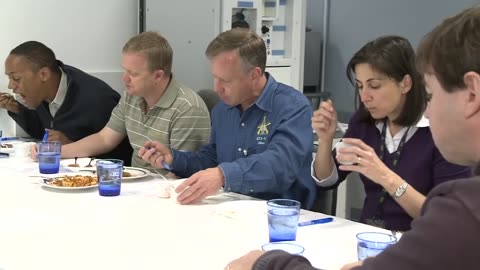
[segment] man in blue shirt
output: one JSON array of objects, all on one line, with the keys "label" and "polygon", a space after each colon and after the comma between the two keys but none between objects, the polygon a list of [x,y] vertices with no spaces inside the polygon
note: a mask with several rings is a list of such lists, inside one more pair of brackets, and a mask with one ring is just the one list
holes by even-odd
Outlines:
[{"label": "man in blue shirt", "polygon": [[179,177],[189,177],[175,190],[180,193],[177,200],[183,204],[195,202],[215,193],[223,187],[225,191],[240,193],[263,199],[286,198],[300,201],[303,208],[311,209],[316,195],[315,185],[310,175],[310,168],[312,160],[312,135],[311,122],[312,110],[310,104],[303,94],[289,86],[279,83],[269,74],[265,73],[266,59],[266,49],[263,39],[251,31],[236,28],[222,33],[209,44],[206,54],[211,63],[211,69],[215,82],[215,89],[221,100],[212,111],[212,132],[209,145],[204,145],[198,152],[181,152],[156,142],[146,142],[138,155],[156,167],[169,169]]}]

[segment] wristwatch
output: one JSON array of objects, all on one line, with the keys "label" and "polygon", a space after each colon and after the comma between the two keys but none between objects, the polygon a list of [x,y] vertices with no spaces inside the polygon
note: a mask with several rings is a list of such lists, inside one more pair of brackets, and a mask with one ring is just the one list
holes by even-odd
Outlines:
[{"label": "wristwatch", "polygon": [[392,195],[391,193],[391,197],[395,199],[400,197],[406,192],[407,188],[409,185],[405,180],[396,190]]}]

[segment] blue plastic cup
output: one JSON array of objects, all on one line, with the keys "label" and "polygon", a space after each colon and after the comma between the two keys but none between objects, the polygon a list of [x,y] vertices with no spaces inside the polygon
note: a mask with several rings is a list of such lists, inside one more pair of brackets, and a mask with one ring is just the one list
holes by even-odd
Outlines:
[{"label": "blue plastic cup", "polygon": [[45,174],[54,174],[59,172],[60,164],[61,148],[62,144],[57,141],[51,141],[47,142],[41,142],[37,143],[37,150],[38,154],[37,156],[39,164],[39,169],[40,173]]},{"label": "blue plastic cup", "polygon": [[121,189],[121,182],[123,170],[123,161],[116,159],[103,159],[96,162],[98,182],[98,188],[100,196],[119,196]]},{"label": "blue plastic cup", "polygon": [[289,242],[273,242],[275,243],[270,243],[262,245],[262,250],[265,251],[278,250],[282,250],[294,255],[302,255],[304,251],[304,247],[295,243]]},{"label": "blue plastic cup", "polygon": [[295,241],[297,232],[300,209],[300,202],[294,200],[284,199],[274,199],[267,202],[268,223],[269,231],[269,242],[290,241]]},{"label": "blue plastic cup", "polygon": [[363,232],[365,233],[360,233],[356,235],[357,241],[357,250],[358,260],[363,260],[370,257],[376,256],[389,246],[394,244],[397,242],[397,238],[393,235],[384,233],[376,232]]}]

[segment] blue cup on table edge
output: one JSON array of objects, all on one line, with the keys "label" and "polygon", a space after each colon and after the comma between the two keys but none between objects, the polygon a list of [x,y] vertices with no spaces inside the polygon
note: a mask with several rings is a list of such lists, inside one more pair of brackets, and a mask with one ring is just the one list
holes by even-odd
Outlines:
[{"label": "blue cup on table edge", "polygon": [[96,161],[96,172],[98,179],[98,188],[100,196],[116,196],[120,195],[121,187],[121,183],[123,171],[123,161],[116,159],[102,159]]},{"label": "blue cup on table edge", "polygon": [[397,242],[397,238],[390,234],[378,232],[364,232],[356,234],[357,242],[357,250],[358,260],[363,260],[369,257],[374,257],[380,253],[389,246],[394,244]]},{"label": "blue cup on table edge", "polygon": [[262,245],[262,250],[265,251],[278,250],[282,250],[287,252],[293,255],[302,255],[304,251],[304,247],[300,245],[293,242],[271,242],[273,243],[269,243]]},{"label": "blue cup on table edge", "polygon": [[267,201],[268,228],[269,226],[269,241],[272,242],[291,241],[295,241],[297,232],[300,209],[300,202],[295,200],[285,199],[275,199]]},{"label": "blue cup on table edge", "polygon": [[37,153],[38,153],[37,157],[39,164],[39,172],[43,174],[54,174],[59,172],[60,164],[60,160],[61,150],[62,144],[57,141],[49,141],[45,142],[41,142],[37,143]]}]

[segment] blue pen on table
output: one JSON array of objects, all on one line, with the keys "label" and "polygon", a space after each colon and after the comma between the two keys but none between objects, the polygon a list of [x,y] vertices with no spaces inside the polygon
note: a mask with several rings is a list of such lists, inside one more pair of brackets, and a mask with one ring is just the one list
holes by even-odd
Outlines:
[{"label": "blue pen on table", "polygon": [[[166,160],[162,160],[162,165],[166,170],[171,171],[171,167],[164,161]],[[149,150],[152,148],[148,147],[145,149]]]},{"label": "blue pen on table", "polygon": [[334,219],[331,217],[326,217],[328,218],[324,218],[312,220],[298,223],[299,228],[300,227],[312,225],[318,224],[322,224],[332,222]]},{"label": "blue pen on table", "polygon": [[7,141],[14,140],[18,140],[21,138],[19,137],[2,137],[1,139],[0,137],[0,141]]}]

